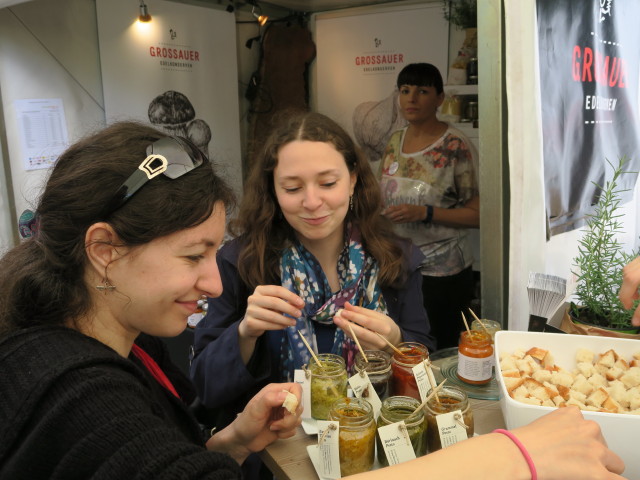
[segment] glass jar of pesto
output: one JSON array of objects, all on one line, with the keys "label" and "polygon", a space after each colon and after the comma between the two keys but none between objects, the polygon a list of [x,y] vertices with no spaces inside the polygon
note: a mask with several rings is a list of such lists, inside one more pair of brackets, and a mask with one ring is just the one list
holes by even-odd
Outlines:
[{"label": "glass jar of pesto", "polygon": [[366,371],[372,385],[381,401],[389,396],[389,388],[391,376],[391,356],[387,352],[378,350],[364,350],[368,363],[359,351],[356,355],[352,374],[355,374]]},{"label": "glass jar of pesto", "polygon": [[329,414],[329,420],[339,422],[339,448],[340,468],[342,477],[371,470],[374,462],[376,427],[371,404],[367,400],[360,398],[344,398],[334,403]]},{"label": "glass jar of pesto", "polygon": [[467,438],[471,438],[474,434],[474,421],[473,414],[466,392],[460,388],[452,386],[445,386],[433,397],[428,401],[425,407],[426,411],[427,425],[427,443],[429,454],[442,448],[442,444],[436,416],[460,410],[462,417],[456,420],[465,426]]},{"label": "glass jar of pesto", "polygon": [[311,414],[314,419],[323,420],[327,420],[332,405],[337,401],[347,396],[347,376],[345,360],[341,356],[334,354],[317,354],[320,365],[312,358],[309,364],[309,369],[311,376],[310,382],[311,400]]},{"label": "glass jar of pesto", "polygon": [[[424,409],[421,409],[413,415],[412,414],[420,405],[420,401],[412,397],[404,396],[392,396],[383,401],[380,413],[377,422],[378,428],[402,421],[404,421],[415,455],[418,457],[425,455],[427,451],[427,424]],[[377,458],[381,466],[388,466],[389,464],[379,436],[376,436],[377,446]]]}]

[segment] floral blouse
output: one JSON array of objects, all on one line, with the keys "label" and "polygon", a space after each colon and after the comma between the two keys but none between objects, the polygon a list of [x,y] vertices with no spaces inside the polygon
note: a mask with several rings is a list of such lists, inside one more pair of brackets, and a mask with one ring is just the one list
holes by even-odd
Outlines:
[{"label": "floral blouse", "polygon": [[[383,198],[386,206],[402,204],[427,205],[443,208],[459,208],[479,193],[474,159],[475,149],[463,133],[450,126],[440,138],[423,150],[409,154],[401,152],[407,127],[397,131],[390,138],[380,165],[379,175]],[[467,229],[449,227],[431,223],[413,222],[395,225],[397,233],[411,239],[422,251],[426,258],[421,268],[423,275],[436,276],[455,275],[473,263],[473,256]]]}]

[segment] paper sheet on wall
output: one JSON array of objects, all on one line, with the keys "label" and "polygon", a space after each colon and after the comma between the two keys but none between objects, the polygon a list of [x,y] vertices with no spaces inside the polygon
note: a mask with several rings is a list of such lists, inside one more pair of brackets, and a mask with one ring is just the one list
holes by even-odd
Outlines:
[{"label": "paper sheet on wall", "polygon": [[62,99],[25,99],[14,101],[22,148],[24,170],[42,169],[52,167],[59,155],[68,147],[68,137],[65,114]]}]

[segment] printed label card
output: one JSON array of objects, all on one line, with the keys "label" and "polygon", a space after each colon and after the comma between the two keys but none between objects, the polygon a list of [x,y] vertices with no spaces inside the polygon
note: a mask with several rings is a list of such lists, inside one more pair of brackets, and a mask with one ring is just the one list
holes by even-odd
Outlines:
[{"label": "printed label card", "polygon": [[320,476],[326,478],[333,479],[337,479],[341,478],[339,451],[339,423],[332,421],[319,421],[317,422],[318,430],[318,451],[320,471]]},{"label": "printed label card", "polygon": [[363,373],[357,373],[349,378],[349,383],[356,398],[364,398],[372,405],[374,417],[377,421],[382,404],[382,402],[374,388],[366,371],[361,372]]},{"label": "printed label card", "polygon": [[294,382],[300,384],[302,388],[302,395],[303,411],[300,418],[307,419],[311,418],[311,399],[310,380],[304,370],[298,369],[294,371]]},{"label": "printed label card", "polygon": [[445,448],[459,442],[467,439],[467,429],[465,426],[462,411],[458,410],[449,413],[437,415],[436,418],[442,448]]},{"label": "printed label card", "polygon": [[389,465],[393,465],[414,459],[416,456],[404,421],[395,423],[378,428],[378,433],[386,455]]}]

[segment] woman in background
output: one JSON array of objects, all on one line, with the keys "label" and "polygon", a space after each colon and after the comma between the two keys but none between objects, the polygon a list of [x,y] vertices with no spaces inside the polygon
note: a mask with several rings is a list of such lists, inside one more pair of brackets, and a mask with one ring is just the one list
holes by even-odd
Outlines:
[{"label": "woman in background", "polygon": [[439,120],[436,114],[444,99],[442,78],[437,68],[429,63],[408,64],[399,74],[397,80],[400,109],[409,125],[391,135],[380,166],[379,177],[386,207],[383,214],[396,224],[397,233],[411,239],[423,252],[425,259],[421,266],[424,304],[439,348],[453,347],[458,345],[460,331],[464,330],[461,312],[467,312],[474,295],[473,255],[467,229],[479,227],[479,198],[473,146],[460,131]]},{"label": "woman in background", "polygon": [[270,385],[261,390],[228,428],[206,438],[174,384],[146,350],[149,336],[176,336],[186,327],[187,317],[196,310],[198,298],[219,296],[222,289],[215,256],[224,234],[226,209],[233,204],[233,195],[203,154],[186,139],[168,136],[148,127],[132,123],[115,124],[71,146],[57,161],[37,206],[34,235],[5,254],[0,262],[0,478],[13,480],[64,479],[241,479],[239,463],[277,439],[291,436],[301,421],[281,408],[287,389],[300,398],[300,387],[296,384]]}]

